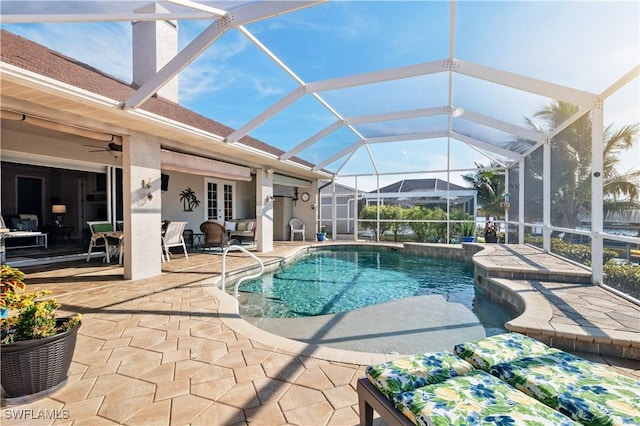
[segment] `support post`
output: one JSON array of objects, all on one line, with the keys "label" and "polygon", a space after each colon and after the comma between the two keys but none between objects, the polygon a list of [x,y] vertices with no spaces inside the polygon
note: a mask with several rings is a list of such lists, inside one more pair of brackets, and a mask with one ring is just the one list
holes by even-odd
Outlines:
[{"label": "support post", "polygon": [[603,111],[603,102],[599,101],[596,107],[592,109],[592,149],[591,186],[592,190],[591,199],[591,254],[592,284],[603,284],[603,240],[602,236],[604,219],[603,206],[603,182],[604,160],[603,138],[604,134]]},{"label": "support post", "polygon": [[505,220],[505,238],[504,243],[509,245],[509,208],[507,204],[505,204],[510,202],[508,195],[509,191],[509,169],[505,168],[504,173],[505,171],[505,182],[504,186],[505,190],[504,198],[505,206],[504,204]]},{"label": "support post", "polygon": [[547,253],[551,252],[551,200],[551,140],[547,139],[543,146],[543,250]]},{"label": "support post", "polygon": [[518,219],[519,223],[518,228],[518,235],[519,233],[518,242],[520,244],[525,244],[525,228],[524,224],[525,220],[525,201],[524,197],[525,177],[525,159],[521,158],[519,161],[518,190],[518,205],[519,203],[518,212]]}]

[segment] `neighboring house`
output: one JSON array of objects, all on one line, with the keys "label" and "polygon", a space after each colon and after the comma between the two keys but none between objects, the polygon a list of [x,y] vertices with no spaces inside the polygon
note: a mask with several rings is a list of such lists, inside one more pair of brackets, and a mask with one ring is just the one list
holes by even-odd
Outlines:
[{"label": "neighboring house", "polygon": [[[189,221],[188,228],[196,230],[205,219],[257,218],[257,249],[269,252],[273,246],[272,185],[303,188],[311,194],[317,193],[317,179],[329,177],[327,173],[312,171],[313,165],[295,157],[286,162],[277,161],[282,151],[253,138],[246,136],[236,143],[224,142],[232,129],[179,105],[175,87],[165,92],[161,90],[135,108],[123,108],[124,104],[145,81],[125,82],[47,48],[3,30],[1,34],[0,60],[2,192],[1,215],[8,216],[28,213],[39,217],[39,225],[50,226],[59,218],[53,214],[53,205],[65,205],[64,225],[72,227],[71,236],[81,237],[88,220],[124,221],[125,235],[125,279],[138,279],[161,274],[160,225],[163,219]],[[316,212],[299,202],[289,213],[309,223],[314,223]],[[200,203],[187,209],[179,195],[187,188],[191,189]],[[147,74],[153,76],[159,64],[140,64],[134,61],[134,66],[153,67]],[[316,229],[309,225],[307,238],[312,240]],[[137,43],[150,44],[149,40],[134,40],[134,56]],[[134,68],[134,81],[138,74]]]},{"label": "neighboring house", "polygon": [[473,189],[467,188],[436,178],[430,178],[428,179],[405,179],[383,187],[378,191],[371,191],[363,195],[367,205],[376,205],[379,199],[381,205],[386,204],[400,205],[404,207],[422,206],[433,207],[440,207],[446,211],[447,200],[450,200],[451,209],[457,208],[462,209],[471,215],[475,215],[477,203],[477,191]]},{"label": "neighboring house", "polygon": [[[440,179],[405,179],[381,188],[379,192],[374,190],[369,192],[358,190],[357,198],[355,188],[328,182],[319,182],[321,193],[320,225],[326,226],[328,234],[332,234],[333,224],[335,218],[337,234],[353,234],[355,229],[355,220],[364,205],[376,205],[379,199],[381,205],[387,204],[400,205],[404,207],[421,206],[440,207],[446,211],[446,199],[451,200],[451,208],[457,208],[465,210],[469,215],[474,215],[476,203],[476,191],[472,189],[453,184]],[[336,210],[334,218],[333,209],[334,201]]]}]

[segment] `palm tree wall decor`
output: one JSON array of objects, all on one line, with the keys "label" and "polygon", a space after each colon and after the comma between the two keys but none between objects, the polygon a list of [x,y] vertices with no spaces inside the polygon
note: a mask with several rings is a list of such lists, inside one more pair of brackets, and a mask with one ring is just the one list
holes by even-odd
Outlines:
[{"label": "palm tree wall decor", "polygon": [[196,208],[200,205],[200,201],[198,200],[195,192],[189,187],[185,189],[180,193],[180,199],[183,203],[183,207],[185,212],[192,212],[195,206]]}]

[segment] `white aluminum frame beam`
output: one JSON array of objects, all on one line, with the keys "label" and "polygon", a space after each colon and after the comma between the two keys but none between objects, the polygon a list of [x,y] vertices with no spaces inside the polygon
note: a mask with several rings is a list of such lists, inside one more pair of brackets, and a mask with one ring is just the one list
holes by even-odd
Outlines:
[{"label": "white aluminum frame beam", "polygon": [[408,141],[428,139],[445,138],[450,134],[446,131],[432,131],[430,132],[422,132],[403,134],[397,134],[393,135],[369,138],[364,139],[365,144],[373,144]]},{"label": "white aluminum frame beam", "polygon": [[227,31],[235,27],[254,22],[315,5],[324,1],[289,1],[287,2],[263,2],[251,3],[244,7],[236,9],[221,17],[207,28],[163,67],[124,102],[123,109],[133,109],[137,108],[193,61],[205,50]]},{"label": "white aluminum frame beam", "polygon": [[543,133],[499,120],[477,113],[465,109],[464,113],[459,118],[471,121],[485,126],[511,134],[518,137],[536,142],[543,142],[546,137]]},{"label": "white aluminum frame beam", "polygon": [[519,154],[513,152],[456,132],[442,131],[436,131],[434,132],[425,132],[405,134],[394,135],[372,138],[365,138],[349,146],[313,167],[312,170],[316,171],[336,161],[343,156],[348,154],[356,150],[363,145],[367,146],[372,144],[398,142],[414,140],[444,138],[450,137],[471,146],[486,150],[513,160],[519,159]]},{"label": "white aluminum frame beam", "polygon": [[450,135],[452,138],[464,143],[475,146],[477,147],[514,160],[519,158],[521,156],[519,154],[509,150],[502,148],[496,146],[480,140],[452,131]]},{"label": "white aluminum frame beam", "polygon": [[[312,168],[313,171],[319,170],[327,165],[352,152],[354,152],[359,148],[364,145],[368,148],[368,145],[373,144],[381,143],[400,142],[405,141],[426,139],[445,138],[450,133],[446,131],[439,131],[435,132],[427,132],[395,135],[373,138],[362,139],[340,151]],[[373,156],[369,150],[370,156],[373,162],[374,160]]]},{"label": "white aluminum frame beam", "polygon": [[300,86],[283,98],[238,129],[227,137],[227,142],[233,143],[245,136],[261,124],[281,111],[290,105],[303,95],[325,91],[370,84],[413,77],[446,71],[443,68],[443,60],[431,62],[362,74],[321,81]]},{"label": "white aluminum frame beam", "polygon": [[346,155],[356,151],[360,147],[364,145],[364,140],[360,140],[355,143],[345,148],[339,152],[330,157],[326,159],[321,163],[312,168],[312,171],[317,171],[323,168],[327,165],[332,163],[337,160]]},{"label": "white aluminum frame beam", "polygon": [[[368,115],[346,118],[334,122],[284,154],[280,156],[280,160],[286,160],[294,156],[298,153],[312,145],[328,135],[344,126],[376,122],[415,118],[436,115],[446,114],[448,106],[427,108]],[[364,137],[360,136],[361,140]]]},{"label": "white aluminum frame beam", "polygon": [[217,15],[209,13],[186,12],[178,13],[129,13],[103,14],[101,13],[91,14],[8,14],[0,15],[0,23],[6,24],[45,23],[72,23],[95,22],[120,22],[143,21],[172,20],[202,20],[215,18]]},{"label": "white aluminum frame beam", "polygon": [[[367,123],[389,121],[439,115],[451,114],[455,107],[443,106],[437,107],[425,108],[353,117],[345,118],[334,122],[284,154],[280,156],[280,160],[287,160],[342,127],[348,125],[354,125]],[[478,123],[519,137],[537,142],[543,142],[545,139],[545,134],[485,116],[465,109],[464,113],[460,118]],[[370,139],[362,138],[368,141]]]},{"label": "white aluminum frame beam", "polygon": [[458,73],[501,85],[512,88],[536,94],[552,99],[560,100],[580,106],[591,107],[596,103],[598,96],[592,93],[571,88],[541,80],[481,65],[455,59],[459,64],[454,71]]},{"label": "white aluminum frame beam", "polygon": [[189,0],[163,0],[163,1],[188,8],[189,8],[214,15],[221,16],[227,15],[225,14],[229,13],[225,10],[220,9],[209,6],[196,2]]},{"label": "white aluminum frame beam", "polygon": [[280,156],[279,158],[281,161],[285,161],[293,157],[298,153],[319,141],[344,126],[344,120],[338,120],[334,122],[295,147]]}]

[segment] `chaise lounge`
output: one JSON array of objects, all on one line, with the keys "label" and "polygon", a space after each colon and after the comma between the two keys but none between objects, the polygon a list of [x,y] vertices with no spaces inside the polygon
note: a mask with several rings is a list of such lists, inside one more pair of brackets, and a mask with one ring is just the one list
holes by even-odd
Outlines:
[{"label": "chaise lounge", "polygon": [[360,410],[360,424],[370,426],[373,420],[373,409],[390,425],[426,424],[431,425],[470,424],[593,425],[640,424],[640,382],[575,356],[547,346],[529,337],[515,333],[508,333],[456,345],[453,352],[440,352],[409,357],[366,368],[366,377],[359,380],[358,391]]}]

